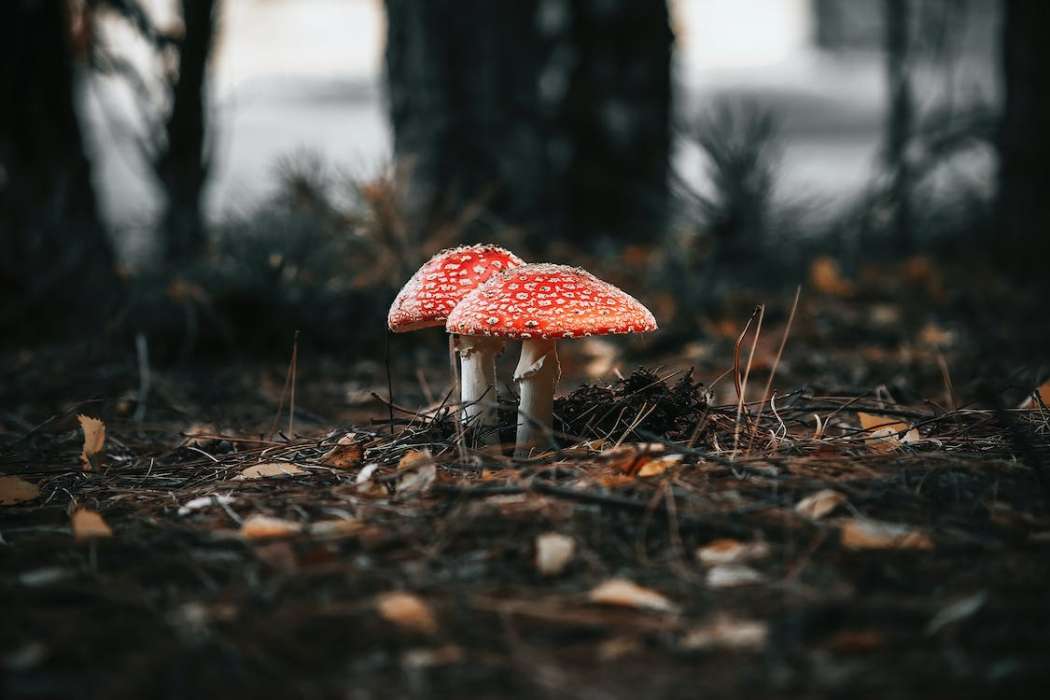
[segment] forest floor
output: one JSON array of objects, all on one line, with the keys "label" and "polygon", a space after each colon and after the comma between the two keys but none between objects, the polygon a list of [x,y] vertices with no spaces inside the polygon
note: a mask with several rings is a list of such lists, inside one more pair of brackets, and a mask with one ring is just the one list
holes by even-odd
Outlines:
[{"label": "forest floor", "polygon": [[818,268],[796,307],[793,289],[759,315],[748,298],[729,305],[696,340],[651,345],[625,357],[620,344],[595,341],[564,349],[564,396],[557,404],[556,447],[520,461],[460,430],[446,392],[447,367],[393,368],[394,406],[386,406],[387,378],[381,357],[349,367],[302,353],[293,367],[250,363],[145,370],[135,359],[82,346],[18,351],[4,356],[0,497],[0,691],[5,698],[113,697],[698,697],[1042,697],[1050,683],[1050,498],[1050,389],[1036,366],[995,381],[981,367],[989,345],[1014,336],[1022,356],[1029,342],[1000,308],[1001,328],[967,306],[937,301],[941,280],[919,279],[924,289],[866,290]]}]

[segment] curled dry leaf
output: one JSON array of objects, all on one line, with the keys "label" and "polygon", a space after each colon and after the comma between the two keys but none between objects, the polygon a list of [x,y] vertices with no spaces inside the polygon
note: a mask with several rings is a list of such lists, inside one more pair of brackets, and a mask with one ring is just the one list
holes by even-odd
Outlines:
[{"label": "curled dry leaf", "polygon": [[761,559],[767,557],[770,551],[767,543],[762,541],[743,542],[733,539],[725,538],[712,541],[696,550],[696,556],[701,563],[707,566],[714,566],[724,564],[736,564]]},{"label": "curled dry leaf", "polygon": [[301,532],[302,527],[299,523],[270,516],[260,515],[253,515],[243,521],[240,530],[241,537],[250,540],[292,536]]},{"label": "curled dry leaf", "polygon": [[708,570],[706,578],[707,586],[714,589],[733,588],[760,584],[765,582],[765,576],[760,572],[748,566],[739,564],[722,564]]},{"label": "curled dry leaf", "polygon": [[680,647],[687,650],[711,650],[724,649],[738,651],[760,651],[766,646],[768,635],[768,625],[762,621],[741,619],[725,616],[719,616],[710,622],[687,632],[680,642]]},{"label": "curled dry leaf", "polygon": [[654,590],[642,587],[629,580],[616,578],[605,581],[593,589],[588,594],[588,598],[591,602],[604,605],[654,610],[664,612],[675,612],[679,609],[667,598]]},{"label": "curled dry leaf", "polygon": [[354,433],[347,433],[339,439],[337,443],[321,457],[320,462],[325,465],[333,468],[346,469],[354,468],[360,464],[364,455],[363,444]]},{"label": "curled dry leaf", "polygon": [[573,538],[557,533],[550,533],[539,534],[536,539],[536,567],[543,576],[555,576],[562,572],[574,556],[575,544]]},{"label": "curled dry leaf", "polygon": [[421,598],[413,594],[402,592],[389,592],[378,595],[376,599],[376,610],[381,617],[406,631],[427,634],[435,634],[438,629],[437,621],[429,605]]},{"label": "curled dry leaf", "polygon": [[1031,392],[1019,406],[1020,409],[1036,409],[1041,407],[1041,405],[1050,407],[1050,379]]},{"label": "curled dry leaf", "polygon": [[824,489],[800,500],[795,507],[796,512],[803,516],[814,520],[818,520],[830,514],[847,500],[846,496],[839,492],[829,489]]},{"label": "curled dry leaf", "polygon": [[12,505],[32,500],[36,498],[40,495],[40,489],[36,485],[17,476],[4,476],[0,478],[0,505]]},{"label": "curled dry leaf", "polygon": [[112,537],[113,533],[109,526],[98,512],[85,508],[79,508],[72,514],[71,523],[74,539],[79,542]]},{"label": "curled dry leaf", "polygon": [[283,462],[268,462],[254,465],[246,468],[233,478],[233,480],[250,480],[282,476],[287,476],[300,475],[306,473],[302,468],[295,464]]},{"label": "curled dry leaf", "polygon": [[910,444],[922,441],[917,429],[913,428],[907,423],[883,416],[858,411],[857,416],[862,428],[867,434],[865,440],[866,444],[873,450],[881,452],[891,451],[898,448],[903,444]]},{"label": "curled dry leaf", "polygon": [[83,433],[83,444],[81,456],[82,470],[87,471],[92,471],[98,468],[104,446],[106,434],[105,423],[99,419],[79,414],[77,418]]},{"label": "curled dry leaf", "polygon": [[864,519],[850,519],[841,524],[841,542],[844,547],[855,550],[876,549],[905,549],[932,550],[934,546],[933,542],[927,534],[904,526]]}]

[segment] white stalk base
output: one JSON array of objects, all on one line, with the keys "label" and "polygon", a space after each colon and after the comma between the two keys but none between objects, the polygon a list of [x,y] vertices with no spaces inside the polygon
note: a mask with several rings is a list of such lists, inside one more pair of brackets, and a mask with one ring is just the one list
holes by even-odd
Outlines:
[{"label": "white stalk base", "polygon": [[478,428],[494,426],[497,422],[497,407],[495,358],[502,350],[504,343],[501,339],[491,337],[462,335],[456,338],[456,347],[460,358],[461,384],[462,420],[466,426]]},{"label": "white stalk base", "polygon": [[515,456],[524,458],[533,448],[549,446],[554,392],[560,376],[560,368],[554,339],[527,339],[523,341],[521,356],[513,378],[519,385],[520,395]]}]

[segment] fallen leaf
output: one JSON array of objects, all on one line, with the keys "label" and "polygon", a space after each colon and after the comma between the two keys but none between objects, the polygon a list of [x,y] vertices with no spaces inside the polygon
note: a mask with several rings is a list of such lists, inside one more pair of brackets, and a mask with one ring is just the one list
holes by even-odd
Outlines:
[{"label": "fallen leaf", "polygon": [[399,498],[411,497],[421,495],[427,492],[436,480],[437,472],[437,465],[433,463],[429,463],[414,469],[402,476],[398,483],[397,494]]},{"label": "fallen leaf", "polygon": [[404,471],[422,466],[433,462],[433,456],[429,449],[423,449],[421,450],[409,450],[403,455],[399,461],[398,466],[398,471]]},{"label": "fallen leaf", "polygon": [[945,627],[971,617],[979,611],[987,601],[987,592],[982,591],[956,601],[941,609],[931,620],[926,629],[927,635],[933,635]]},{"label": "fallen leaf", "polygon": [[192,499],[180,506],[177,512],[180,516],[186,515],[193,511],[216,505],[229,505],[236,501],[232,496],[213,494],[212,495],[204,496]]},{"label": "fallen leaf", "polygon": [[562,572],[574,556],[575,548],[575,541],[570,537],[557,533],[544,533],[536,537],[536,567],[543,576],[555,576]]},{"label": "fallen leaf", "polygon": [[707,570],[706,583],[708,587],[716,589],[741,587],[760,584],[765,582],[765,576],[760,572],[748,566],[737,564],[722,564]]},{"label": "fallen leaf", "polygon": [[669,469],[682,461],[684,455],[676,454],[674,455],[667,455],[649,460],[638,470],[637,475],[640,478],[648,478],[660,475]]},{"label": "fallen leaf", "polygon": [[319,521],[311,524],[309,530],[310,534],[321,537],[335,539],[351,536],[358,534],[366,525],[359,520],[353,519],[339,518],[335,519]]},{"label": "fallen leaf", "polygon": [[464,654],[460,647],[451,644],[431,649],[427,648],[411,649],[404,652],[401,657],[402,666],[413,669],[422,669],[455,664],[463,660]]},{"label": "fallen leaf", "polygon": [[606,449],[597,456],[603,465],[615,471],[633,476],[648,477],[659,475],[682,460],[682,455],[665,455],[666,447],[659,443],[636,443],[620,445]]},{"label": "fallen leaf", "polygon": [[722,615],[705,625],[689,630],[680,642],[680,647],[687,650],[703,650],[724,649],[736,651],[760,651],[766,646],[768,635],[768,625],[763,621],[740,619]]},{"label": "fallen leaf", "polygon": [[741,542],[737,540],[725,538],[712,541],[696,550],[696,556],[701,563],[708,566],[713,566],[723,564],[735,564],[765,558],[769,553],[769,545],[763,541]]},{"label": "fallen leaf", "polygon": [[105,425],[100,419],[78,414],[77,418],[83,433],[83,444],[81,456],[82,470],[87,471],[92,471],[98,468],[105,441],[106,434]]},{"label": "fallen leaf", "polygon": [[811,284],[819,291],[825,294],[842,297],[851,295],[853,291],[853,285],[845,279],[836,260],[827,256],[820,256],[811,263],[809,274]]},{"label": "fallen leaf", "polygon": [[370,480],[373,475],[379,468],[379,464],[375,463],[371,463],[362,468],[355,478],[355,484],[362,484]]},{"label": "fallen leaf", "polygon": [[280,462],[269,462],[254,465],[246,468],[233,478],[233,480],[249,480],[282,476],[302,475],[306,473],[303,469],[294,463]]},{"label": "fallen leaf", "polygon": [[241,537],[250,540],[292,536],[302,531],[302,525],[296,522],[265,515],[253,515],[244,520],[240,529]]},{"label": "fallen leaf", "polygon": [[377,611],[381,617],[406,631],[428,634],[433,634],[437,632],[438,626],[436,619],[429,605],[421,598],[413,594],[402,592],[389,592],[378,595],[376,599],[376,605]]},{"label": "fallen leaf", "polygon": [[333,468],[346,469],[355,467],[363,461],[364,452],[362,443],[354,433],[348,433],[339,439],[335,446],[322,455],[320,462],[325,465]]},{"label": "fallen leaf", "polygon": [[183,445],[201,448],[216,443],[221,441],[214,437],[217,433],[217,429],[213,424],[207,423],[195,423],[182,432],[184,439]]},{"label": "fallen leaf", "polygon": [[[1031,392],[1025,400],[1019,406],[1020,409],[1035,409],[1044,406],[1050,407],[1050,379]],[[1036,398],[1038,395],[1038,402]]]},{"label": "fallen leaf", "polygon": [[17,476],[4,476],[0,478],[0,505],[12,505],[32,500],[36,498],[40,495],[40,489],[36,485]]},{"label": "fallen leaf", "polygon": [[631,581],[617,578],[605,581],[593,589],[588,594],[588,599],[592,602],[597,604],[644,609],[666,612],[676,612],[678,608],[671,601],[661,594],[653,590],[639,586]]},{"label": "fallen leaf", "polygon": [[836,491],[829,489],[824,489],[804,498],[797,503],[795,507],[796,512],[810,519],[818,520],[830,514],[847,500],[846,496]]},{"label": "fallen leaf", "polygon": [[934,544],[927,534],[904,526],[863,519],[850,519],[841,524],[841,542],[844,547],[855,550],[876,549],[907,549],[930,550],[934,548]]},{"label": "fallen leaf", "polygon": [[883,416],[858,411],[857,416],[862,428],[867,434],[865,441],[868,446],[877,451],[891,451],[903,444],[919,442],[921,438],[917,430],[907,423]]},{"label": "fallen leaf", "polygon": [[79,508],[72,515],[71,522],[74,539],[79,542],[112,537],[113,533],[109,526],[98,512],[85,508]]}]

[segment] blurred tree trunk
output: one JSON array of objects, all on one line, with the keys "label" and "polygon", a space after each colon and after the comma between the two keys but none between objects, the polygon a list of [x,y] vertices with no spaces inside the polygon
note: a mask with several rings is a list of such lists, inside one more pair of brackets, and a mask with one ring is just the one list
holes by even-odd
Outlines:
[{"label": "blurred tree trunk", "polygon": [[884,0],[885,25],[884,30],[888,101],[888,106],[884,150],[884,162],[890,178],[889,194],[892,213],[892,239],[899,252],[909,251],[913,245],[911,195],[912,181],[907,152],[912,133],[914,108],[910,79],[910,10],[908,0]]},{"label": "blurred tree trunk", "polygon": [[[539,43],[535,28],[538,0],[495,2],[491,0],[386,0],[388,31],[386,54],[387,89],[396,160],[408,169],[410,214],[430,233],[462,218],[464,209],[484,207],[486,212],[519,224],[541,205],[543,149],[537,106]],[[445,230],[446,237],[463,232]]]},{"label": "blurred tree trunk", "polygon": [[166,264],[175,269],[198,258],[204,253],[207,243],[202,210],[202,197],[209,166],[206,150],[206,74],[215,32],[216,0],[181,0],[182,17],[185,31],[179,47],[178,73],[172,88],[172,109],[167,121],[164,147],[155,164],[155,170],[166,195],[161,224]]},{"label": "blurred tree trunk", "polygon": [[1041,270],[1041,279],[1046,280],[1045,267],[1050,250],[1050,134],[1050,48],[1046,35],[1050,25],[1050,4],[1042,0],[1004,0],[1001,67],[1005,93],[999,140],[1000,161],[997,205],[1001,236],[995,241],[1014,269],[1032,266]]},{"label": "blurred tree trunk", "polygon": [[97,318],[118,287],[112,248],[100,221],[89,165],[75,103],[76,85],[70,39],[71,22],[66,3],[54,1],[9,0],[0,4],[0,201],[0,234],[5,248],[0,258],[0,287],[4,301],[16,301],[17,310],[4,305],[0,321],[12,322],[12,312],[26,317],[41,309],[46,314],[35,317],[35,323],[45,324],[60,317],[85,321]]},{"label": "blurred tree trunk", "polygon": [[[409,169],[410,214],[431,232],[477,206],[494,221],[532,229],[537,244],[560,238],[591,246],[601,240],[649,240],[661,229],[667,206],[667,179],[670,148],[670,64],[672,39],[668,9],[663,0],[517,0],[508,3],[485,0],[387,0],[388,34],[386,61],[388,94],[396,158]],[[444,230],[450,237],[464,232]]]},{"label": "blurred tree trunk", "polygon": [[568,33],[571,57],[568,86],[558,119],[567,158],[564,183],[567,238],[581,244],[612,240],[634,243],[649,240],[662,229],[668,201],[668,172],[670,153],[671,78],[670,71],[673,38],[667,4],[661,0],[572,0]]}]

